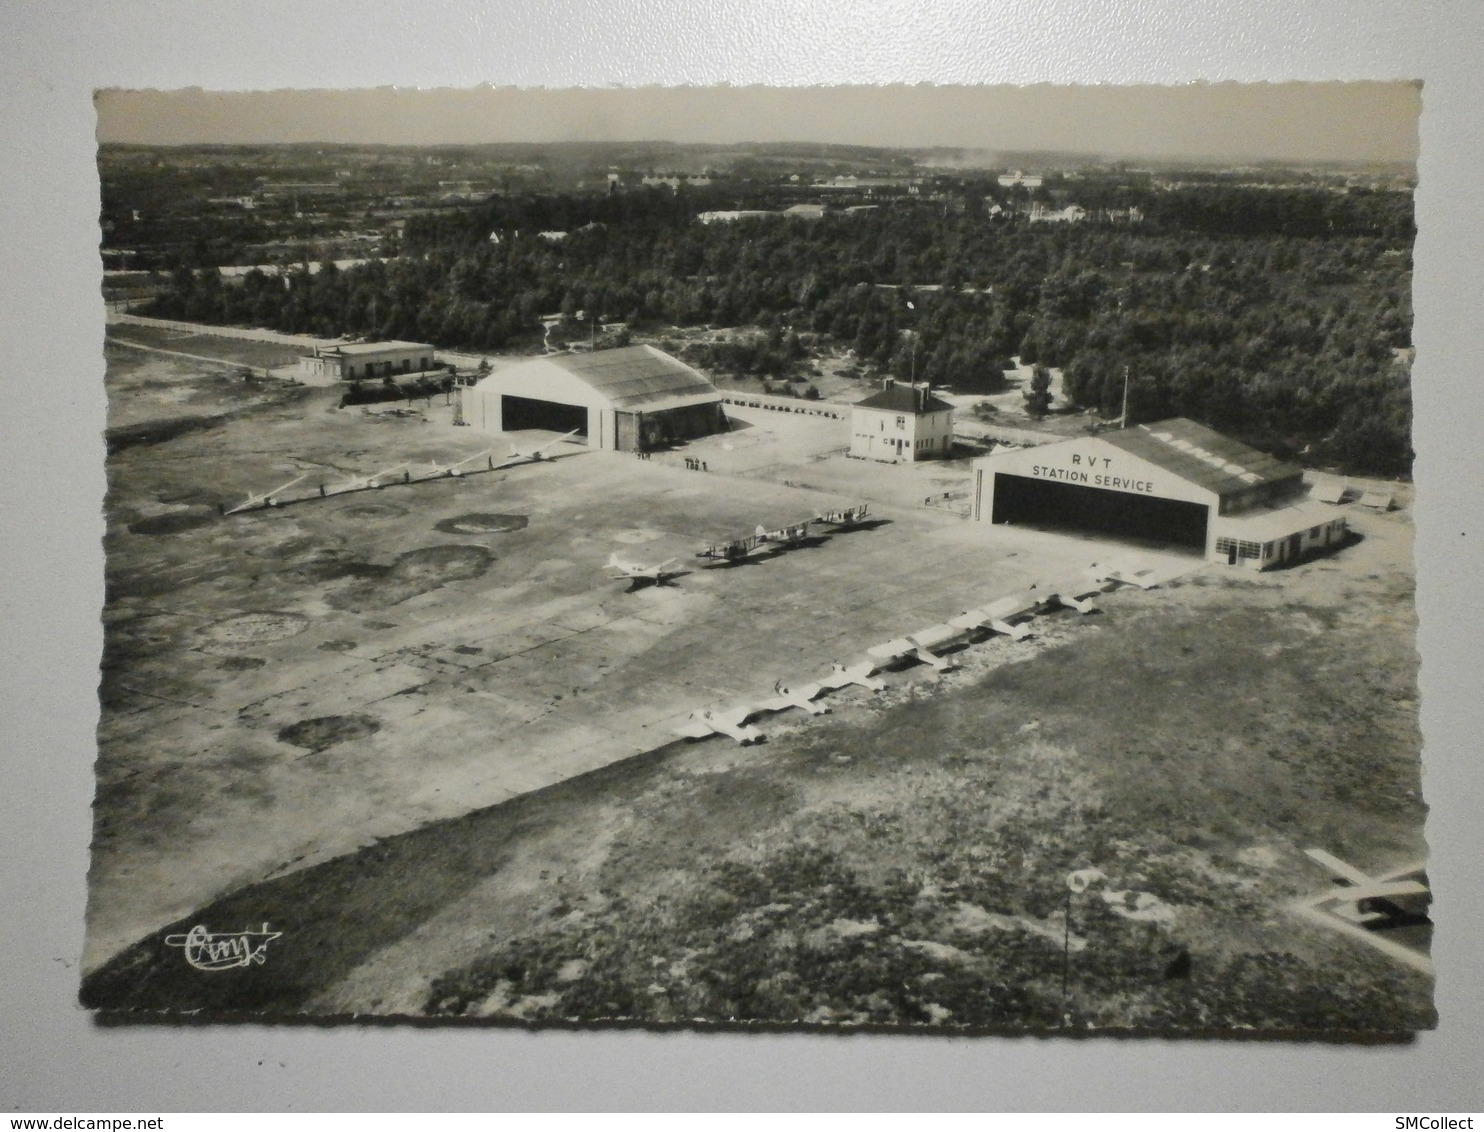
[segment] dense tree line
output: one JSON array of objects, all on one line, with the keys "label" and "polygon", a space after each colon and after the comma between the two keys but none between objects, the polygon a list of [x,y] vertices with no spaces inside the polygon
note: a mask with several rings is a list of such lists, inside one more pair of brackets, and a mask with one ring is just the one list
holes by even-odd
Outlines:
[{"label": "dense tree line", "polygon": [[851,349],[862,367],[973,391],[993,389],[1008,356],[1065,369],[1067,391],[1078,405],[1118,415],[1127,371],[1131,414],[1136,421],[1183,414],[1269,448],[1342,464],[1352,471],[1404,474],[1411,465],[1409,375],[1401,359],[1410,343],[1411,210],[1406,194],[1203,187],[1159,193],[1144,224],[1033,224],[954,206],[951,200],[901,200],[870,211],[809,221],[773,216],[703,225],[695,212],[720,203],[708,189],[510,198],[408,224],[404,256],[340,271],[329,265],[280,277],[251,273],[235,285],[210,272],[177,271],[150,313],[199,321],[261,325],[298,332],[407,338],[481,350],[536,346],[543,317],[559,317],[569,331],[595,319],[623,321],[637,331],[672,326],[760,326],[767,339],[748,356],[710,361],[764,377],[786,374],[797,358],[796,338]]}]

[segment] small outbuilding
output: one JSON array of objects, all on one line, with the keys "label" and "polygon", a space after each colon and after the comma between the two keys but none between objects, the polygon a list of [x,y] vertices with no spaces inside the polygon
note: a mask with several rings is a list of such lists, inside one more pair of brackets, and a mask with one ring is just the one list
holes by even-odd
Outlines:
[{"label": "small outbuilding", "polygon": [[927,383],[904,384],[887,377],[881,390],[854,405],[851,416],[851,456],[885,462],[913,462],[925,459],[946,457],[951,453],[953,429],[952,423],[953,405],[932,394]]},{"label": "small outbuilding", "polygon": [[463,415],[468,425],[491,432],[543,429],[565,433],[576,432],[590,446],[622,451],[642,451],[727,430],[728,425],[719,392],[702,373],[652,346],[640,345],[588,352],[559,354],[535,358],[492,374],[463,392]]},{"label": "small outbuilding", "polygon": [[1259,569],[1289,562],[1344,540],[1348,528],[1342,511],[1309,496],[1301,468],[1251,448],[1188,419],[1178,418],[1025,449],[1000,451],[974,462],[974,519],[995,523],[1015,523],[1145,540],[1202,551],[1207,559]]},{"label": "small outbuilding", "polygon": [[301,378],[312,383],[317,379],[352,380],[366,380],[424,372],[435,368],[434,348],[431,344],[400,341],[350,343],[316,348],[313,354],[300,357],[298,363]]}]

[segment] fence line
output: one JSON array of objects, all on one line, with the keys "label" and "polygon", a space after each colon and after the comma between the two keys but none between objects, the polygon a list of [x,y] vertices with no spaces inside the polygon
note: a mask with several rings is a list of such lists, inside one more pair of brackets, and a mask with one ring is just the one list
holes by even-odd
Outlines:
[{"label": "fence line", "polygon": [[257,341],[301,347],[308,351],[317,346],[330,346],[344,344],[342,339],[322,339],[304,335],[293,335],[260,328],[248,328],[199,324],[174,320],[159,319],[119,312],[114,314],[108,321],[177,331],[182,333]]},{"label": "fence line", "polygon": [[745,394],[732,391],[722,391],[723,402],[741,407],[752,407],[776,411],[828,417],[834,419],[842,419],[850,406],[841,403],[807,400],[764,394]]}]

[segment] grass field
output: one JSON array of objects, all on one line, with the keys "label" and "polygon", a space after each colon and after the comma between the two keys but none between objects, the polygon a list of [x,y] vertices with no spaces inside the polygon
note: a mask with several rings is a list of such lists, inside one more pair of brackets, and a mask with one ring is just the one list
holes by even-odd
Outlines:
[{"label": "grass field", "polygon": [[209,358],[218,358],[224,362],[258,369],[273,368],[294,364],[303,350],[285,344],[206,334],[192,334],[162,327],[120,322],[108,326],[108,337],[149,347]]},{"label": "grass field", "polygon": [[[1330,607],[1294,610],[1269,591],[1256,603],[1203,576],[1163,593],[1117,595],[1100,620],[1059,619],[1035,651],[972,662],[965,673],[869,698],[744,751],[720,741],[663,750],[228,896],[192,919],[221,924],[272,922],[286,940],[272,967],[230,981],[184,972],[150,939],[103,969],[89,987],[97,1004],[280,1012],[436,1014],[524,1019],[907,1024],[983,1027],[1402,1032],[1431,1025],[1428,980],[1288,914],[1284,904],[1327,883],[1298,850],[1315,843],[1368,866],[1418,856],[1420,816],[1412,687],[1404,666],[1378,667],[1389,647],[1358,616]],[[1067,937],[1067,873],[1100,868],[1109,880],[1075,899]],[[1134,902],[1105,900],[1103,892],[1149,892],[1144,918],[1129,918]]]}]

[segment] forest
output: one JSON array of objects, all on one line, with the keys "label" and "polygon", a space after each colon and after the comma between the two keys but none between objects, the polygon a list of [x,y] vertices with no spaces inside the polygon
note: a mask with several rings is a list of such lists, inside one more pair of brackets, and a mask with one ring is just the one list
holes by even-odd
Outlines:
[{"label": "forest", "polygon": [[[703,225],[696,214],[709,208],[781,208],[794,200],[783,186],[760,186],[743,201],[735,187],[630,189],[608,194],[513,194],[409,219],[399,257],[338,270],[330,263],[277,277],[255,272],[229,284],[214,270],[177,269],[143,314],[315,334],[402,338],[479,351],[538,348],[544,318],[560,317],[569,333],[596,320],[624,322],[629,334],[661,336],[679,326],[757,328],[760,344],[744,370],[758,376],[782,375],[811,351],[851,349],[863,374],[908,374],[965,392],[994,389],[1009,356],[1063,369],[1074,406],[1117,417],[1127,376],[1132,421],[1184,415],[1273,452],[1353,473],[1404,476],[1410,472],[1411,195],[1403,192],[1203,185],[1174,189],[1124,182],[1078,184],[1074,199],[1090,211],[1084,223],[1034,223],[1023,213],[1030,194],[985,183],[881,196],[877,207],[807,220],[772,215]],[[1110,210],[1132,207],[1143,217],[1135,223]],[[1073,187],[1057,181],[1058,201]]]}]

